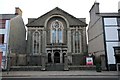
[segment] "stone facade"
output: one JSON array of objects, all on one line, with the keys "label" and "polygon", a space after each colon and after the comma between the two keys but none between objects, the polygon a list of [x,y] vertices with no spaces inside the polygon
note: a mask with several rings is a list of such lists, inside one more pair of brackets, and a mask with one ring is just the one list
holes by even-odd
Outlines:
[{"label": "stone facade", "polygon": [[34,66],[42,66],[41,70],[46,70],[46,66],[51,64],[52,65],[56,65],[54,64],[60,65],[65,64],[64,69],[64,70],[68,70],[68,65],[80,65],[80,56],[81,56],[86,52],[87,52],[86,32],[86,27],[87,25],[84,18],[76,18],[68,13],[64,11],[57,7],[56,8],[43,15],[38,18],[29,18],[28,20],[27,29],[28,27],[27,48],[27,65]]}]

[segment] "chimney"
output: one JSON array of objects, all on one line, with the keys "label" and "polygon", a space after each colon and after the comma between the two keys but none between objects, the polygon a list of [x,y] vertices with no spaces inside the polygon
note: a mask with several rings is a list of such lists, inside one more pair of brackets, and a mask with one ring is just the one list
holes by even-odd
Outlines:
[{"label": "chimney", "polygon": [[90,14],[90,19],[91,21],[92,17],[96,15],[96,13],[99,13],[99,3],[96,1],[95,1],[89,12]]},{"label": "chimney", "polygon": [[95,13],[99,13],[99,3],[96,1],[95,1],[92,7],[89,12],[94,11]]},{"label": "chimney", "polygon": [[16,7],[15,10],[15,15],[21,15],[22,17],[22,10],[18,7]]},{"label": "chimney", "polygon": [[118,3],[118,12],[120,15],[120,0]]}]

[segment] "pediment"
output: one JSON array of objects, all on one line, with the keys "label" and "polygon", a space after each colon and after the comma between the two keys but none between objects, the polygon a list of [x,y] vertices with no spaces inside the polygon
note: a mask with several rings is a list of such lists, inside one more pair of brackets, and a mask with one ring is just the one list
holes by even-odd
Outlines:
[{"label": "pediment", "polygon": [[69,26],[71,26],[76,25],[74,26],[78,25],[77,26],[85,27],[88,25],[86,23],[79,19],[73,16],[68,13],[57,7],[55,8],[54,9],[39,17],[35,19],[33,19],[25,26],[30,27],[35,26],[33,27],[37,26],[41,27],[42,26],[43,27],[45,23],[45,22],[48,18],[49,17],[53,15],[59,15],[63,16],[68,20]]}]

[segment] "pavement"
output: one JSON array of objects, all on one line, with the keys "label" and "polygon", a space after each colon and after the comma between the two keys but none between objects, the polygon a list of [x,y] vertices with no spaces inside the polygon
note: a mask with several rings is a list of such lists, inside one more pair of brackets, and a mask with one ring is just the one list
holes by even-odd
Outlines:
[{"label": "pavement", "polygon": [[117,74],[120,74],[116,71],[104,71],[100,72],[92,71],[11,71],[7,72],[2,72],[2,76],[3,78],[6,77],[23,77],[28,78],[26,77],[31,78],[29,77],[34,78],[39,78],[37,77],[42,78],[62,78],[60,77],[65,78],[69,78],[67,77],[72,78],[102,78],[100,77],[105,78],[116,78],[120,77],[120,75]]}]

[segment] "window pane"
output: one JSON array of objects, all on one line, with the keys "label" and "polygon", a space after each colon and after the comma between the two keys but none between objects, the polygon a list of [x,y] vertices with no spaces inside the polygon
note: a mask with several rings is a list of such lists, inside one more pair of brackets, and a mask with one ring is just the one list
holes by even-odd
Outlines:
[{"label": "window pane", "polygon": [[62,43],[62,31],[59,31],[59,42]]},{"label": "window pane", "polygon": [[104,25],[117,25],[117,19],[115,18],[104,18]]},{"label": "window pane", "polygon": [[106,40],[119,40],[118,35],[118,27],[105,27],[105,32]]},{"label": "window pane", "polygon": [[54,30],[52,30],[52,43],[55,43],[55,38],[56,34],[55,36],[56,31]]},{"label": "window pane", "polygon": [[107,44],[106,48],[107,52],[108,64],[115,64],[116,63],[115,58],[114,48],[112,47],[117,46],[119,46],[119,42],[106,42],[106,46]]},{"label": "window pane", "polygon": [[77,53],[78,45],[78,36],[76,31],[75,36],[75,53]]},{"label": "window pane", "polygon": [[75,53],[77,53],[77,42],[75,40]]},{"label": "window pane", "polygon": [[118,29],[118,36],[120,42],[120,29]]},{"label": "window pane", "polygon": [[76,40],[78,43],[79,39],[79,34],[80,33],[76,32]]},{"label": "window pane", "polygon": [[78,32],[78,52],[80,52],[80,36]]},{"label": "window pane", "polygon": [[63,27],[61,22],[57,20],[56,20],[52,22],[51,25],[51,30],[52,28],[51,35],[51,42],[54,43],[62,43],[62,39],[63,35],[61,29],[62,31],[62,27]]},{"label": "window pane", "polygon": [[34,42],[34,46],[33,44],[34,47],[33,52],[35,53],[33,54],[38,53],[39,53],[39,32],[35,32],[33,36],[34,36],[34,40],[33,38]]}]

